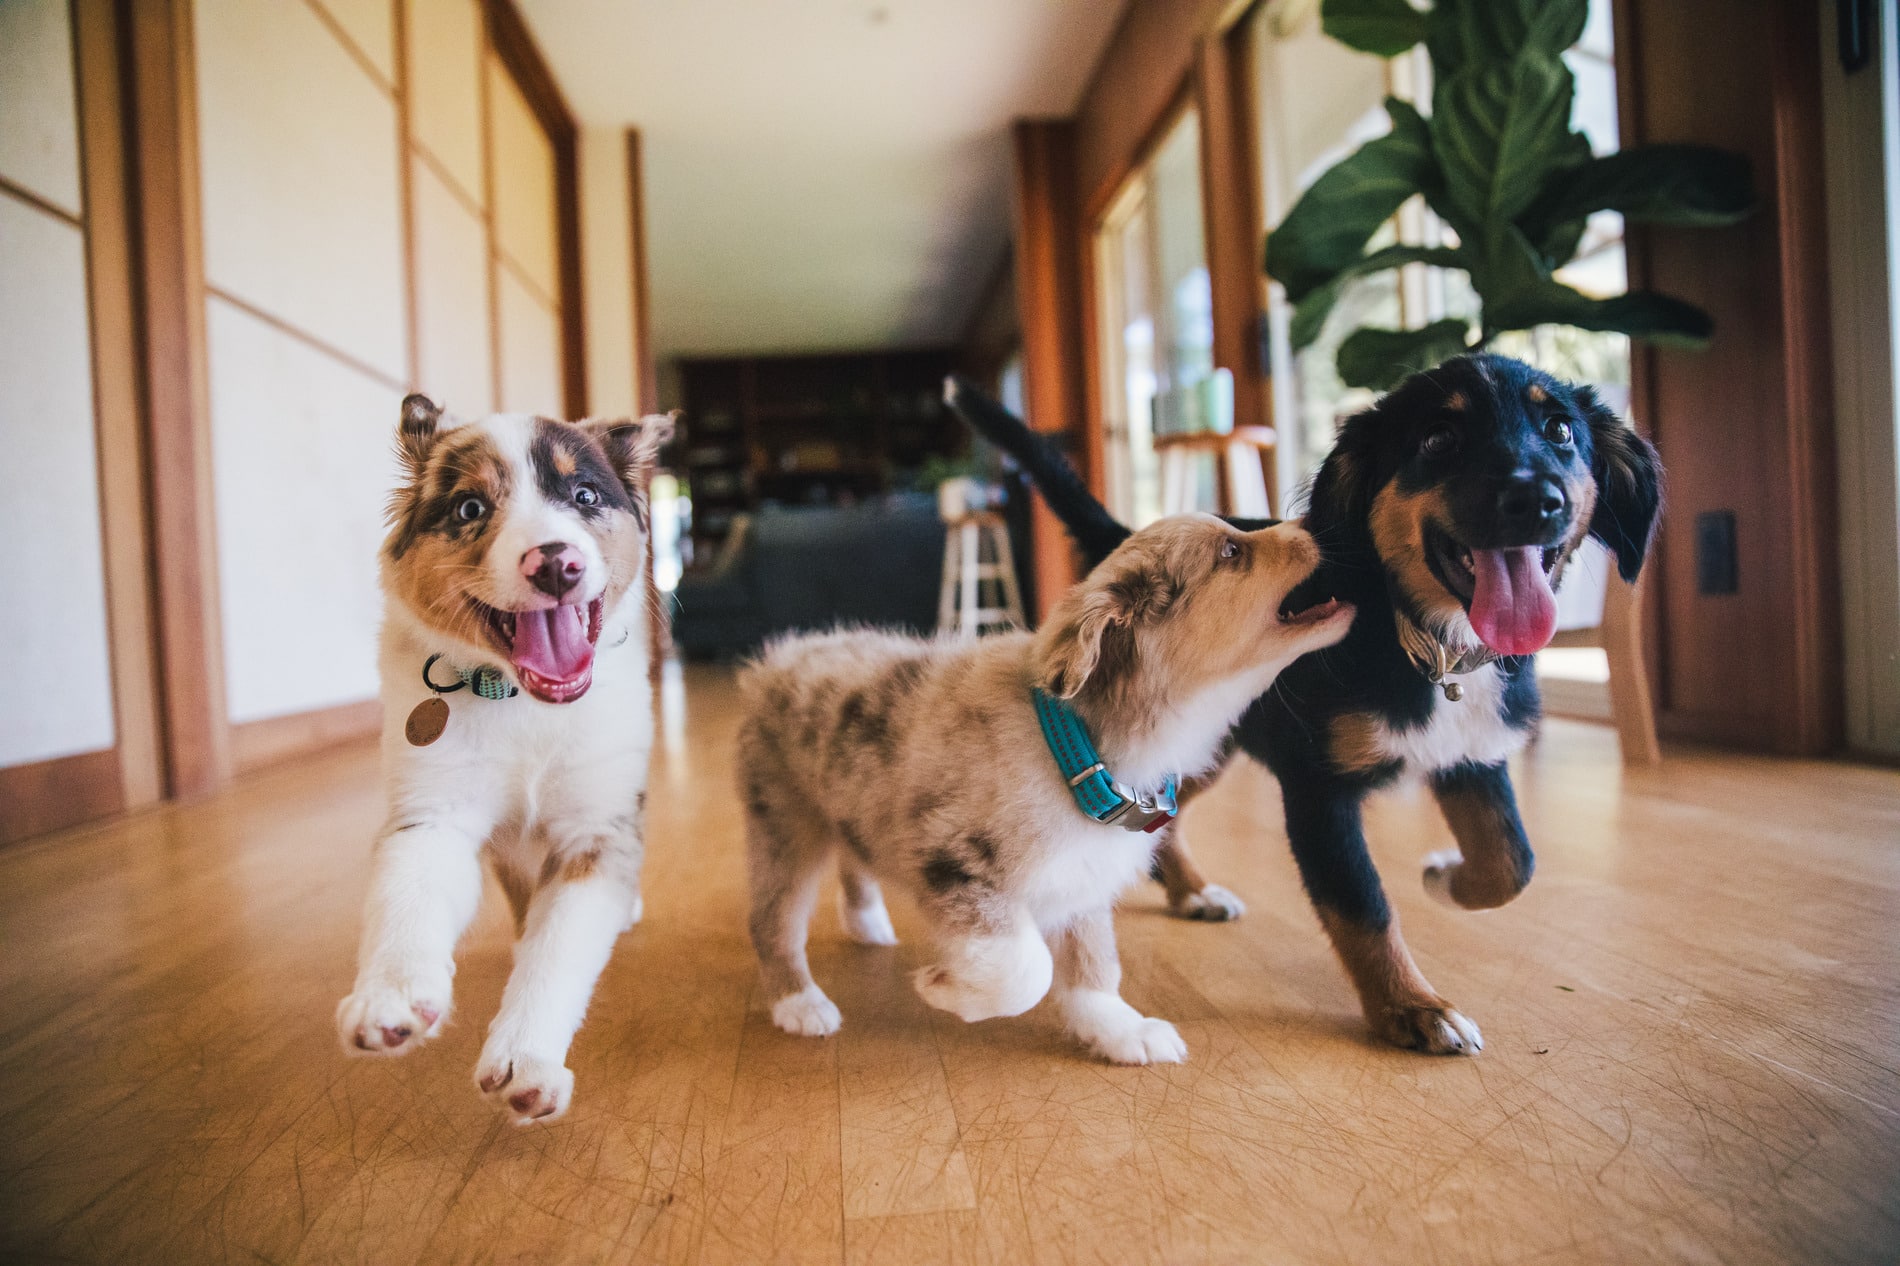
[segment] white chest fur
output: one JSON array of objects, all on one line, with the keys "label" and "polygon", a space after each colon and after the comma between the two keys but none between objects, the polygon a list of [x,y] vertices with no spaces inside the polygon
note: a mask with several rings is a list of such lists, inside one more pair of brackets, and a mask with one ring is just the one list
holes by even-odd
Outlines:
[{"label": "white chest fur", "polygon": [[1504,760],[1522,748],[1529,734],[1506,724],[1500,710],[1506,680],[1495,665],[1487,665],[1456,678],[1464,692],[1459,701],[1449,701],[1434,691],[1432,713],[1423,725],[1401,729],[1381,720],[1374,728],[1374,743],[1384,760],[1403,762],[1409,772],[1426,773],[1466,762],[1489,764]]}]

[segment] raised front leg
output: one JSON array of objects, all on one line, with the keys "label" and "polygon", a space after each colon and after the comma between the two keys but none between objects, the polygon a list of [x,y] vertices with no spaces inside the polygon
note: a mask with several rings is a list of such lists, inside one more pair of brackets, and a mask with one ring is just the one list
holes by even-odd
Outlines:
[{"label": "raised front leg", "polygon": [[1159,1062],[1176,1063],[1186,1060],[1187,1048],[1174,1026],[1165,1020],[1145,1017],[1119,996],[1121,972],[1110,910],[1105,909],[1084,915],[1054,937],[1054,997],[1068,1031],[1093,1052],[1114,1063],[1139,1065]]},{"label": "raised front leg", "polygon": [[594,834],[568,832],[554,850],[538,888],[529,900],[522,932],[515,946],[514,966],[474,1072],[478,1087],[519,1125],[560,1116],[570,1104],[574,1078],[564,1064],[568,1048],[585,1014],[597,980],[638,899],[639,841],[630,826]]},{"label": "raised front leg", "polygon": [[353,992],[341,1002],[335,1015],[340,1041],[348,1054],[404,1054],[437,1034],[451,1009],[455,946],[478,907],[483,885],[479,854],[485,830],[471,823],[421,821],[389,826],[376,843]]},{"label": "raised front leg", "polygon": [[1432,790],[1460,848],[1432,854],[1425,859],[1424,885],[1438,899],[1472,910],[1498,907],[1514,899],[1530,882],[1535,860],[1520,819],[1506,765],[1502,762],[1489,765],[1466,763],[1436,772],[1431,779]]},{"label": "raised front leg", "polygon": [[1472,1054],[1483,1048],[1479,1030],[1432,989],[1409,954],[1368,853],[1361,822],[1361,794],[1357,789],[1318,779],[1281,776],[1290,842],[1304,883],[1322,922],[1358,993],[1369,1026],[1377,1037],[1396,1045],[1436,1053]]}]

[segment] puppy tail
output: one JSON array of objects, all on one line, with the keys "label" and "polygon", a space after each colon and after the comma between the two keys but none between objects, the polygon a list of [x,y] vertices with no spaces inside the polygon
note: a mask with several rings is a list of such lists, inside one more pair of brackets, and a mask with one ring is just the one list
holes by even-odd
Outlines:
[{"label": "puppy tail", "polygon": [[1088,567],[1093,568],[1131,534],[1129,529],[1115,519],[1091,493],[1058,447],[1046,436],[1031,430],[1025,423],[962,377],[954,374],[945,380],[945,402],[974,429],[1014,459],[1023,469],[1086,556]]}]

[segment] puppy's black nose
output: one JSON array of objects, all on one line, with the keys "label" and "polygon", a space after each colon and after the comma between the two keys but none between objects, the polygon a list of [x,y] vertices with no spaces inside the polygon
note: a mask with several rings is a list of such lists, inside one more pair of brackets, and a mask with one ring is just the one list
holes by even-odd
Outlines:
[{"label": "puppy's black nose", "polygon": [[1566,507],[1566,499],[1561,483],[1548,476],[1514,479],[1497,495],[1497,511],[1500,519],[1507,525],[1532,529],[1541,528],[1556,520]]},{"label": "puppy's black nose", "polygon": [[535,588],[558,600],[579,583],[585,570],[585,561],[579,550],[562,542],[550,542],[528,550],[521,560],[521,573]]}]

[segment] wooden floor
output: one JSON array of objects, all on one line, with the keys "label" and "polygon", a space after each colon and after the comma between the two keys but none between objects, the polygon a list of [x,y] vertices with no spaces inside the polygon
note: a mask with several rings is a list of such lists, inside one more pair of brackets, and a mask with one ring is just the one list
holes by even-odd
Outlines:
[{"label": "wooden floor", "polygon": [[815,935],[814,968],[846,1019],[828,1041],[783,1037],[762,1016],[742,920],[742,864],[729,767],[734,693],[719,671],[672,679],[652,802],[646,922],[622,940],[573,1052],[577,1102],[565,1123],[520,1131],[492,1118],[468,1078],[509,962],[508,924],[494,898],[462,951],[457,1020],[435,1045],[397,1062],[346,1061],[336,1050],[330,1015],[349,983],[365,859],[380,814],[374,752],[361,746],[250,779],[217,798],[0,853],[0,1085],[0,1260],[126,1263],[240,1261],[1093,1262],[1895,1262],[1900,1243],[1900,773],[1681,753],[1656,772],[1623,772],[1607,729],[1556,722],[1522,764],[1519,791],[1541,860],[1535,885],[1511,908],[1477,916],[1438,908],[1419,889],[1416,858],[1450,840],[1425,797],[1406,791],[1381,800],[1370,824],[1378,857],[1427,976],[1483,1027],[1480,1058],[1436,1058],[1373,1047],[1296,882],[1269,777],[1240,766],[1191,815],[1201,858],[1252,904],[1237,925],[1193,925],[1163,917],[1158,890],[1133,893],[1120,920],[1131,1001],[1178,1023],[1192,1050],[1186,1066],[1137,1071],[1094,1064],[1064,1042],[1047,1013],[971,1026],[924,1008],[904,982],[922,951],[849,946],[827,910]]}]

